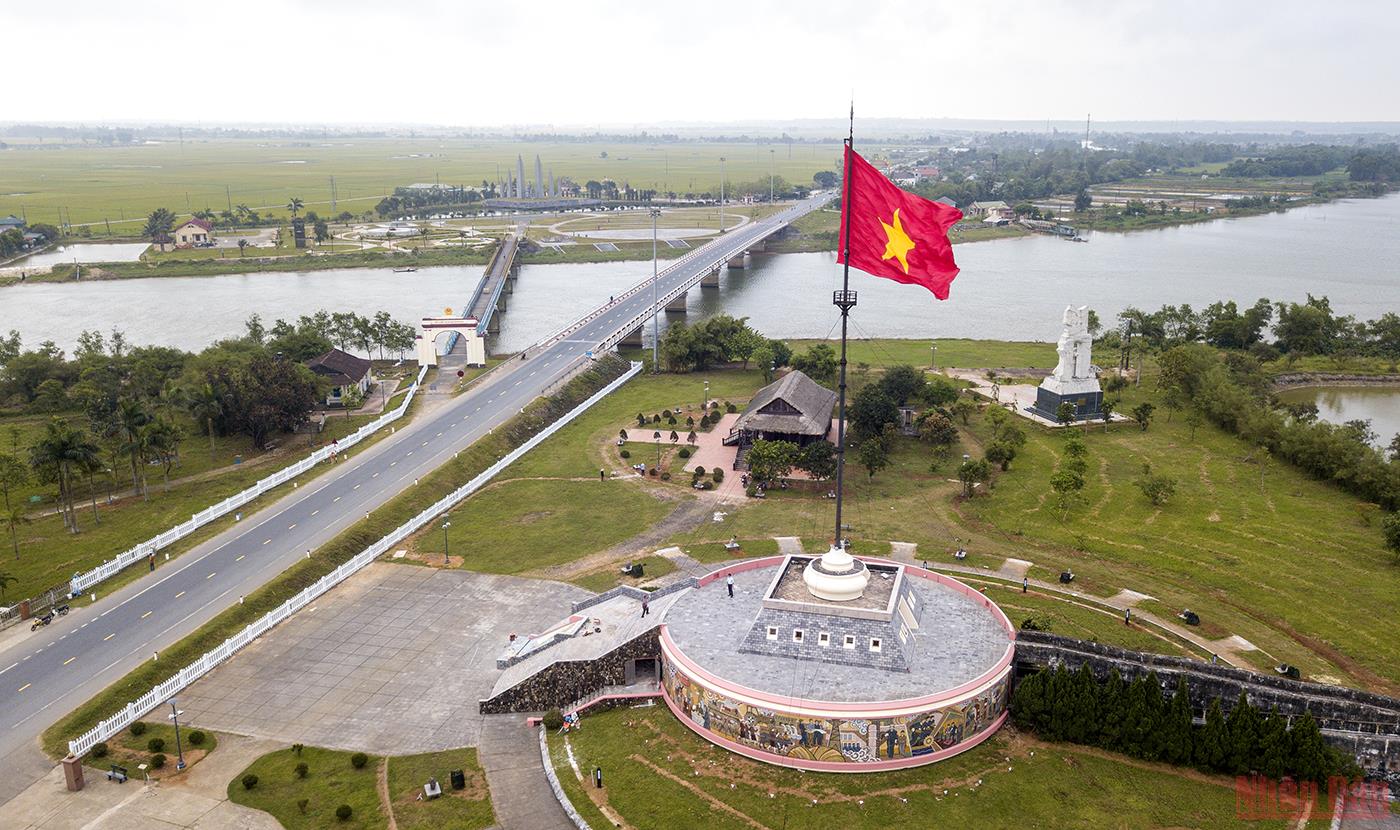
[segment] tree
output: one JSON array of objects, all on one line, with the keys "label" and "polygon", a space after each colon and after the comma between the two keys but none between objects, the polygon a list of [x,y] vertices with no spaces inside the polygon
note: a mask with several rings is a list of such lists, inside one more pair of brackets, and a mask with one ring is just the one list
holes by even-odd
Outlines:
[{"label": "tree", "polygon": [[314,238],[317,243],[322,243],[331,237],[330,236],[327,222],[322,219],[317,219],[313,224],[313,232]]},{"label": "tree", "polygon": [[211,384],[206,382],[199,385],[187,396],[187,403],[190,413],[197,421],[203,425],[209,438],[209,449],[211,462],[215,455],[215,420],[222,417],[224,413],[221,400]]},{"label": "tree", "polygon": [[878,384],[897,405],[903,406],[921,397],[927,385],[926,379],[922,371],[909,365],[897,365],[886,369]]},{"label": "tree", "polygon": [[63,520],[70,533],[79,532],[76,518],[74,484],[78,476],[100,466],[100,449],[87,432],[69,425],[65,420],[55,419],[45,426],[45,432],[30,450],[30,464],[39,474],[41,480],[58,484]]},{"label": "tree", "polygon": [[7,505],[3,513],[0,513],[0,521],[4,522],[11,536],[14,558],[19,560],[19,549],[17,533],[19,527],[32,524],[32,520],[27,516],[22,506],[15,506],[11,507]]},{"label": "tree", "polygon": [[831,171],[819,171],[813,175],[813,181],[817,188],[824,189],[830,189],[836,187],[840,180],[839,174]]},{"label": "tree", "polygon": [[1176,484],[1176,479],[1166,475],[1153,473],[1151,464],[1145,461],[1142,466],[1142,475],[1134,483],[1154,506],[1160,506],[1166,503],[1175,492]]},{"label": "tree", "polygon": [[835,447],[827,441],[821,440],[810,443],[802,448],[794,465],[808,474],[815,479],[822,480],[830,479],[836,472],[836,454]]},{"label": "tree", "polygon": [[6,589],[9,585],[18,581],[18,578],[6,572],[0,572],[0,598],[3,598]]},{"label": "tree", "polygon": [[1046,703],[1046,672],[1041,670],[1021,680],[1017,685],[1011,701],[1012,716],[1017,727],[1021,729],[1033,729],[1045,717]]},{"label": "tree", "polygon": [[318,400],[316,379],[304,366],[290,361],[276,359],[265,354],[256,356],[246,363],[222,363],[206,370],[205,379],[220,398],[222,405],[221,418],[225,431],[248,434],[257,449],[265,449],[269,438],[277,431],[289,432],[306,422],[309,413]]},{"label": "tree", "polygon": [[1382,523],[1383,536],[1385,545],[1396,557],[1400,562],[1400,512],[1392,512],[1385,517]]},{"label": "tree", "polygon": [[145,481],[144,468],[149,448],[149,437],[147,429],[152,420],[150,414],[139,401],[130,398],[119,401],[116,428],[120,438],[122,452],[128,456],[131,468],[133,488],[144,498],[148,496]]},{"label": "tree", "polygon": [[959,437],[956,427],[951,419],[937,410],[928,410],[921,415],[918,422],[920,440],[940,448],[945,448],[957,442]]},{"label": "tree", "polygon": [[977,406],[975,402],[969,398],[961,395],[952,405],[952,413],[961,420],[965,426],[969,426],[971,415],[977,412]]},{"label": "tree", "polygon": [[835,382],[838,366],[836,353],[832,347],[825,343],[812,344],[803,354],[791,356],[791,365],[817,382],[829,385]]},{"label": "tree", "polygon": [[890,463],[889,450],[885,436],[877,436],[864,439],[856,451],[861,464],[866,468],[870,479],[878,472],[887,467]]},{"label": "tree", "polygon": [[745,458],[752,476],[757,481],[767,482],[783,478],[790,474],[798,458],[799,449],[796,444],[788,441],[759,439],[754,442]]},{"label": "tree", "polygon": [[1081,493],[1085,485],[1084,475],[1074,470],[1060,469],[1051,475],[1050,482],[1052,491],[1056,494],[1062,513],[1062,521],[1066,518],[1070,509],[1081,497]]},{"label": "tree", "polygon": [[149,448],[162,466],[163,480],[163,490],[169,493],[169,473],[172,466],[179,458],[179,445],[183,435],[179,426],[167,418],[157,418],[147,429],[147,440]]},{"label": "tree", "polygon": [[1290,748],[1287,755],[1293,773],[1300,779],[1313,781],[1321,784],[1325,782],[1330,767],[1327,748],[1317,724],[1311,712],[1305,711],[1301,716],[1295,719],[1289,731]]},{"label": "tree", "polygon": [[1145,402],[1135,407],[1132,411],[1132,416],[1136,422],[1137,420],[1143,432],[1147,431],[1149,425],[1152,419],[1155,408],[1150,402]]},{"label": "tree", "polygon": [[165,207],[155,209],[149,216],[143,228],[143,235],[148,237],[154,242],[166,241],[174,226],[175,215]]},{"label": "tree", "polygon": [[1082,189],[1075,195],[1074,202],[1074,211],[1077,213],[1087,210],[1092,206],[1092,198],[1086,189]]},{"label": "tree", "polygon": [[248,239],[244,238],[240,238],[237,242],[237,245],[240,252],[240,258],[244,256],[245,250],[249,243]]},{"label": "tree", "polygon": [[1259,746],[1259,720],[1258,713],[1248,701],[1246,694],[1242,691],[1227,720],[1229,736],[1229,748],[1228,771],[1235,775],[1244,775],[1255,769]]},{"label": "tree", "polygon": [[1057,406],[1056,413],[1056,419],[1061,424],[1068,424],[1074,419],[1076,412],[1075,405],[1067,401],[1063,401]]},{"label": "tree", "polygon": [[263,323],[260,314],[254,313],[245,320],[246,337],[252,342],[260,345],[264,343],[266,332],[266,328]]},{"label": "tree", "polygon": [[11,508],[11,494],[29,482],[29,470],[20,459],[9,453],[0,453],[0,493],[3,497],[4,505],[7,510]]},{"label": "tree", "polygon": [[286,207],[291,213],[294,219],[305,204],[302,199],[298,197],[291,197]]},{"label": "tree", "polygon": [[985,453],[985,457],[988,462],[999,466],[1002,471],[1007,471],[1011,462],[1018,452],[1016,447],[1004,441],[994,440],[988,444]]},{"label": "tree", "polygon": [[1121,751],[1124,731],[1124,721],[1126,714],[1126,698],[1127,690],[1119,671],[1115,668],[1110,671],[1109,678],[1101,688],[1099,705],[1100,719],[1098,730],[1097,745],[1116,751]]},{"label": "tree", "polygon": [[1285,720],[1275,706],[1264,721],[1260,731],[1258,771],[1266,777],[1277,780],[1282,778],[1290,770],[1289,753],[1291,748]]},{"label": "tree", "polygon": [[847,411],[847,424],[849,432],[859,441],[882,436],[886,426],[892,426],[900,422],[900,409],[883,388],[879,384],[865,386],[855,394]]},{"label": "tree", "polygon": [[1163,757],[1168,763],[1180,765],[1190,763],[1193,755],[1192,714],[1185,675],[1178,675],[1176,688],[1169,705],[1164,714],[1162,733]]},{"label": "tree", "polygon": [[1213,698],[1207,710],[1204,724],[1196,735],[1193,747],[1194,766],[1204,771],[1219,772],[1227,772],[1229,757],[1228,748],[1229,736],[1218,698]]},{"label": "tree", "polygon": [[770,346],[766,343],[757,348],[751,353],[750,357],[762,374],[765,384],[772,382],[774,371],[774,353]]},{"label": "tree", "polygon": [[1100,409],[1100,414],[1105,426],[1105,432],[1108,432],[1108,427],[1112,419],[1113,413],[1117,407],[1118,403],[1118,399],[1105,399],[1101,402]]},{"label": "tree", "polygon": [[990,474],[989,465],[985,459],[964,461],[958,470],[958,477],[963,486],[963,498],[971,498],[976,484],[987,480]]}]

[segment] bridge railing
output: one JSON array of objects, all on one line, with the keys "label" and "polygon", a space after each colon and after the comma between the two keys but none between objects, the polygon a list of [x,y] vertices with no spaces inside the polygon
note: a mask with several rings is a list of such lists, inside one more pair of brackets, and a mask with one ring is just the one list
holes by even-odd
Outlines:
[{"label": "bridge railing", "polygon": [[641,371],[643,364],[633,361],[629,370],[456,490],[444,497],[303,590],[147,692],[67,745],[72,756],[83,756],[97,743],[107,740],[233,656],[236,652],[370,563],[412,534],[482,487],[503,470]]},{"label": "bridge railing", "polygon": [[382,414],[375,420],[362,426],[345,438],[338,439],[335,445],[320,448],[304,458],[258,481],[244,490],[192,515],[190,519],[164,531],[88,571],[75,574],[69,582],[69,595],[75,596],[133,564],[149,558],[161,549],[188,536],[210,522],[242,507],[265,493],[310,470],[323,461],[357,444],[384,427],[403,417],[415,396],[427,371],[427,366],[421,367],[403,402],[396,408]]}]

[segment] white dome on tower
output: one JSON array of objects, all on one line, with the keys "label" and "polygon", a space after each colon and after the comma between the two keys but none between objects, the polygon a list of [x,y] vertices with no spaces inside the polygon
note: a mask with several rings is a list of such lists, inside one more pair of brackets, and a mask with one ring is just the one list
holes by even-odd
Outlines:
[{"label": "white dome on tower", "polygon": [[847,601],[861,598],[869,580],[869,573],[865,566],[842,547],[833,544],[830,550],[818,558],[811,561],[804,570],[803,579],[808,591],[817,598],[832,601]]}]

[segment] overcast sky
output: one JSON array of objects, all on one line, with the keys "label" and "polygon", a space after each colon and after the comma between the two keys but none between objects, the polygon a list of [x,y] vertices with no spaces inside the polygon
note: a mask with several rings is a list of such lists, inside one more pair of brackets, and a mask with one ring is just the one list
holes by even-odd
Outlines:
[{"label": "overcast sky", "polygon": [[858,115],[1019,119],[1182,120],[1400,121],[1400,3],[1339,0],[1161,0],[990,2],[767,0],[604,2],[577,0],[249,2],[224,3],[88,0],[38,3],[2,0],[0,18],[6,76],[14,83],[0,108],[0,120],[239,122],[598,126],[663,122],[840,117],[854,89]]}]

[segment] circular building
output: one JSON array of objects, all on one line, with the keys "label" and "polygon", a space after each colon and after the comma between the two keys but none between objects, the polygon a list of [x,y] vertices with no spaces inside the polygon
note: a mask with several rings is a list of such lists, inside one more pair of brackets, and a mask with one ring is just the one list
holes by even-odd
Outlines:
[{"label": "circular building", "polygon": [[683,592],[665,612],[660,633],[663,698],[678,718],[708,741],[756,760],[815,771],[861,772],[915,766],[936,761],[975,746],[997,729],[1006,717],[1015,633],[1004,613],[981,593],[951,578],[921,568],[878,559],[853,557],[835,548],[823,556],[787,556],[748,561],[714,571]]}]

